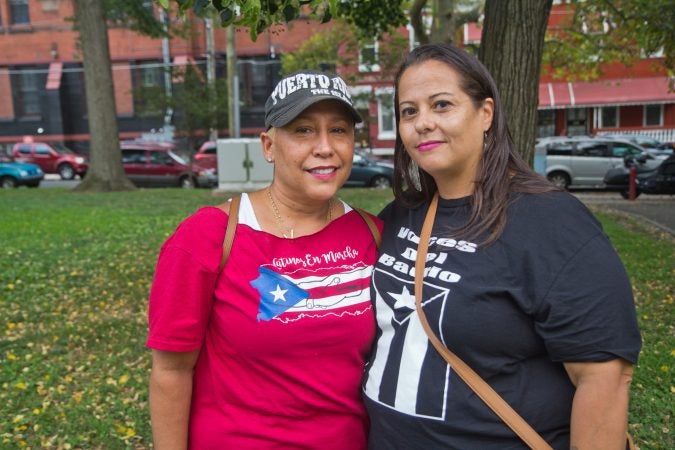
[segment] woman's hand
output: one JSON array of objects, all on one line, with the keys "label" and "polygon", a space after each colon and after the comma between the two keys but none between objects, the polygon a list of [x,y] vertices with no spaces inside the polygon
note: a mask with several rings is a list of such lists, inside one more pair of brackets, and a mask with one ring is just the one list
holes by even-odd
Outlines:
[{"label": "woman's hand", "polygon": [[154,443],[156,450],[187,449],[189,415],[192,392],[193,371],[199,352],[166,352],[152,349],[152,369],[150,379],[150,410]]},{"label": "woman's hand", "polygon": [[615,359],[604,362],[564,363],[565,368],[576,389],[572,406],[570,448],[578,450],[594,449],[625,449],[626,443],[627,422],[629,398],[629,389],[632,378],[633,368],[630,363],[622,359]]}]

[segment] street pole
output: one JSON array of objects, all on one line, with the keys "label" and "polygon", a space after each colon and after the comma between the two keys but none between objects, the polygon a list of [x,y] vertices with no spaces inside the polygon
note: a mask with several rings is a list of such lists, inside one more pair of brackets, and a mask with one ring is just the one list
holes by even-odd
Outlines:
[{"label": "street pole", "polygon": [[[160,19],[163,29],[165,35],[162,39],[162,51],[163,61],[164,77],[165,93],[170,104],[172,97],[172,83],[171,64],[170,43],[168,35],[168,22],[169,18],[166,12],[163,8],[159,8]],[[172,127],[171,122],[173,114],[172,106],[168,105],[165,112],[164,121],[164,132],[168,134],[172,134]]]},{"label": "street pole", "polygon": [[227,27],[227,45],[226,49],[227,55],[227,78],[228,100],[228,123],[229,135],[232,139],[240,137],[239,124],[238,84],[237,63],[235,40],[235,27],[231,25]]},{"label": "street pole", "polygon": [[209,18],[205,18],[207,62],[207,80],[209,95],[209,107],[211,114],[210,119],[209,136],[209,140],[216,141],[218,136],[215,115],[217,112],[215,107],[216,103],[215,74],[215,61],[214,38],[213,21]]}]

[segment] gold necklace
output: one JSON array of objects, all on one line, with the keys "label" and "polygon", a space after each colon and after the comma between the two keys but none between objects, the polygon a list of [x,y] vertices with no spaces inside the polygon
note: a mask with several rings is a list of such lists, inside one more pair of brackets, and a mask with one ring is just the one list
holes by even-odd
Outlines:
[{"label": "gold necklace", "polygon": [[[280,213],[277,205],[272,194],[269,186],[266,190],[269,199],[276,219],[278,223],[281,233],[284,238],[288,239],[290,234],[290,239],[294,239],[294,228],[288,228],[285,223]],[[332,221],[332,209],[333,201],[332,197],[329,201],[326,221],[326,225]],[[289,232],[289,236],[283,231],[288,230]]]}]

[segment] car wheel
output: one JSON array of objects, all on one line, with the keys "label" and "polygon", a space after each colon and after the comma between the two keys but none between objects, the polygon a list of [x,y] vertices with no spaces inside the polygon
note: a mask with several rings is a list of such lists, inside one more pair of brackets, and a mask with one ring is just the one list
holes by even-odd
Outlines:
[{"label": "car wheel", "polygon": [[18,186],[18,184],[14,178],[7,176],[0,178],[0,187],[9,189],[14,188]]},{"label": "car wheel", "polygon": [[70,164],[65,163],[60,165],[59,165],[57,170],[60,176],[63,180],[70,180],[74,178],[75,176],[75,172],[73,168]]},{"label": "car wheel", "polygon": [[180,187],[186,189],[190,189],[195,188],[196,184],[193,178],[189,176],[184,176],[179,179]]},{"label": "car wheel", "polygon": [[549,174],[548,173],[547,177],[550,182],[559,188],[566,190],[570,183],[570,178],[566,173],[562,172],[553,172]]},{"label": "car wheel", "polygon": [[371,181],[370,185],[371,187],[380,188],[387,188],[391,187],[391,182],[388,177],[382,176],[375,176]]}]

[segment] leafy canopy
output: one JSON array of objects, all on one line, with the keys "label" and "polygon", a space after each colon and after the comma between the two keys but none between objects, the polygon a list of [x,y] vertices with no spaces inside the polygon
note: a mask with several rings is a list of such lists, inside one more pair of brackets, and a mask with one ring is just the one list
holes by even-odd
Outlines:
[{"label": "leafy canopy", "polygon": [[601,75],[602,63],[618,62],[628,66],[646,56],[663,56],[665,65],[671,77],[675,72],[675,11],[672,0],[587,0],[573,2],[569,21],[558,30],[549,30],[544,57],[544,65],[551,68],[553,77],[571,79],[594,79]]},{"label": "leafy canopy", "polygon": [[253,40],[262,32],[274,24],[287,23],[299,18],[312,18],[324,23],[334,18],[341,18],[372,39],[381,36],[393,27],[405,25],[407,21],[403,9],[405,4],[404,0],[354,0],[348,1],[334,0],[156,0],[166,10],[173,1],[178,5],[180,11],[185,12],[191,9],[200,17],[210,16],[215,19],[223,26],[233,25],[247,27]]}]

